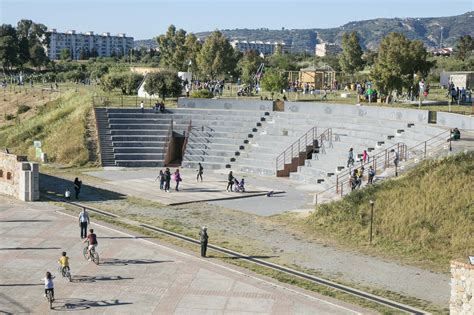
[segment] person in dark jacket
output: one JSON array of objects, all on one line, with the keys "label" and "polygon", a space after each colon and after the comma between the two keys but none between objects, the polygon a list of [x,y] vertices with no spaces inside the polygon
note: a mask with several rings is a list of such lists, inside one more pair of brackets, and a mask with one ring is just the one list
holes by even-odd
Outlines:
[{"label": "person in dark jacket", "polygon": [[201,247],[201,257],[206,257],[207,247],[208,243],[208,239],[209,237],[207,233],[207,227],[203,226],[200,232],[199,232]]},{"label": "person in dark jacket", "polygon": [[228,184],[226,190],[229,191],[233,191],[234,178],[232,171],[230,171],[228,175]]},{"label": "person in dark jacket", "polygon": [[198,168],[197,172],[198,172],[197,176],[197,180],[198,182],[200,177],[201,181],[203,181],[202,174],[203,176],[203,168],[201,164],[202,163],[198,163]]},{"label": "person in dark jacket", "polygon": [[76,177],[74,181],[74,185],[75,195],[76,199],[79,199],[79,196],[82,185],[82,181],[81,181]]},{"label": "person in dark jacket", "polygon": [[168,169],[167,167],[164,174],[165,182],[165,190],[166,192],[170,192],[170,187],[171,175],[169,167]]}]

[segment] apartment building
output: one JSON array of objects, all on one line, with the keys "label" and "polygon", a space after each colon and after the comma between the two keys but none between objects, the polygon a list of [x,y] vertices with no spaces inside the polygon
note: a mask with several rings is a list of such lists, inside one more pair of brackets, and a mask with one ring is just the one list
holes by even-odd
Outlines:
[{"label": "apartment building", "polygon": [[100,57],[108,57],[114,55],[126,55],[134,46],[134,41],[133,37],[128,37],[123,33],[113,36],[109,33],[95,34],[92,31],[84,33],[76,33],[73,29],[64,33],[57,32],[55,28],[48,31],[50,34],[50,42],[49,47],[45,47],[46,53],[50,60],[55,60],[60,59],[60,54],[63,49],[70,49],[72,59],[79,59],[81,52],[86,51],[90,53],[95,53]]},{"label": "apartment building", "polygon": [[281,48],[281,52],[284,53],[288,52],[289,48],[284,42],[270,42],[256,41],[234,40],[230,42],[230,43],[234,49],[242,52],[246,52],[252,50],[256,51],[264,55],[269,55],[274,54],[277,50]]}]

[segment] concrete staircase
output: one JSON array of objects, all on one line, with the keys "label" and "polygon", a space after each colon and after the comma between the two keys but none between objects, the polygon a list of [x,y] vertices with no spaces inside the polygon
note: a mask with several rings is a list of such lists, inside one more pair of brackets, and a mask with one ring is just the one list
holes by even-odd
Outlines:
[{"label": "concrete staircase", "polygon": [[145,109],[143,113],[140,109],[132,108],[96,108],[96,116],[99,134],[99,139],[101,147],[102,166],[140,167],[156,167],[163,166],[166,150],[165,146],[166,144],[171,121],[171,115],[165,114],[157,113],[150,109]]}]

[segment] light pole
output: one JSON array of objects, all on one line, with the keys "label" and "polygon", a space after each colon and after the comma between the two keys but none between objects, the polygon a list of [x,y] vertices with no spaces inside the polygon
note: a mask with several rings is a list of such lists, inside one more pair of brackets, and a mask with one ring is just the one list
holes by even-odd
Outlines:
[{"label": "light pole", "polygon": [[372,242],[372,238],[373,224],[373,220],[374,206],[375,202],[372,200],[369,201],[371,208],[370,225],[370,234],[369,243],[371,246]]}]

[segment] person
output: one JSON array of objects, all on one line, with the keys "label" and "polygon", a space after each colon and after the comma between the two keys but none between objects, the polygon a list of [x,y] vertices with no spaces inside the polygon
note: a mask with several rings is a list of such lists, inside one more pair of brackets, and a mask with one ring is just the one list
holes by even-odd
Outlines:
[{"label": "person", "polygon": [[461,134],[458,128],[455,128],[451,130],[451,140],[458,141],[456,140],[460,140],[461,136]]},{"label": "person", "polygon": [[363,153],[363,158],[362,156],[363,163],[365,163],[369,161],[369,159],[368,155],[367,150],[364,150]]},{"label": "person", "polygon": [[74,187],[76,200],[80,199],[79,198],[80,191],[82,186],[82,181],[79,180],[77,176],[74,181]]},{"label": "person", "polygon": [[367,184],[372,184],[373,182],[373,180],[375,176],[375,171],[372,166],[370,166],[368,172],[368,180]]},{"label": "person", "polygon": [[268,197],[272,197],[274,195],[274,191],[272,190],[268,192],[267,192],[265,196]]},{"label": "person", "polygon": [[233,190],[234,178],[232,171],[230,171],[228,175],[228,184],[226,189],[227,191],[231,191],[232,192]]},{"label": "person", "polygon": [[198,182],[200,177],[202,183],[203,179],[202,177],[203,173],[203,168],[200,162],[198,164],[198,168],[197,172],[198,172],[196,181],[197,180]]},{"label": "person", "polygon": [[176,181],[175,191],[179,191],[179,184],[182,180],[179,170],[180,169],[176,169],[176,170],[173,176],[174,176],[174,180]]},{"label": "person", "polygon": [[245,192],[245,183],[244,178],[242,178],[239,184],[239,189],[241,192]]},{"label": "person", "polygon": [[165,173],[162,171],[164,170],[160,170],[159,174],[160,184],[160,190],[163,190],[165,186]]},{"label": "person", "polygon": [[351,165],[353,166],[354,165],[354,161],[353,148],[350,148],[348,155],[347,167],[349,167]]},{"label": "person", "polygon": [[355,169],[352,174],[351,178],[350,179],[350,183],[351,189],[352,191],[356,189],[359,185],[360,187],[359,182],[358,176],[359,172],[358,169]]},{"label": "person", "polygon": [[55,278],[50,272],[46,272],[46,276],[41,280],[44,281],[44,286],[45,292],[44,296],[47,297],[48,290],[49,291],[51,291],[52,297],[53,302],[54,300],[54,286],[53,279]]},{"label": "person", "polygon": [[206,257],[207,247],[208,243],[208,239],[209,237],[207,231],[207,227],[205,226],[204,225],[199,233],[201,246],[201,257]]},{"label": "person", "polygon": [[81,239],[82,239],[86,238],[87,234],[87,225],[90,224],[90,219],[85,207],[84,207],[79,216],[79,224],[81,231]]},{"label": "person", "polygon": [[91,260],[90,256],[91,254],[91,250],[98,246],[97,237],[95,233],[94,235],[94,230],[92,229],[89,230],[89,234],[87,237],[83,242],[88,242],[88,250],[87,250],[89,257],[89,261]]},{"label": "person", "polygon": [[395,149],[392,149],[392,153],[393,152],[395,157],[394,158],[394,164],[397,168],[398,167],[399,159],[399,155],[398,151],[395,151]]},{"label": "person", "polygon": [[67,187],[66,190],[64,194],[64,195],[66,199],[66,200],[70,201],[71,193],[69,189]]},{"label": "person", "polygon": [[161,102],[160,105],[160,112],[163,113],[165,112],[165,106],[164,102]]},{"label": "person", "polygon": [[171,174],[169,168],[166,168],[164,175],[165,183],[165,192],[170,192],[170,188]]},{"label": "person", "polygon": [[143,101],[141,101],[139,106],[141,110],[142,113],[144,113],[144,105]]},{"label": "person", "polygon": [[66,252],[62,252],[62,256],[59,258],[58,263],[60,264],[61,268],[61,274],[64,275],[64,273],[66,270],[70,270],[69,262],[69,258],[66,254]]}]

